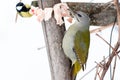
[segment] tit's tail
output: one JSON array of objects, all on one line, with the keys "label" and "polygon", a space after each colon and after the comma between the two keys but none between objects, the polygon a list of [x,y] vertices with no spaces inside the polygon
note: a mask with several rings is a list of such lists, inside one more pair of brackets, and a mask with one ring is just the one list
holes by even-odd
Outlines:
[{"label": "tit's tail", "polygon": [[78,73],[81,69],[81,66],[77,60],[75,63],[76,64],[73,64],[71,72],[72,80],[76,80],[76,77]]}]

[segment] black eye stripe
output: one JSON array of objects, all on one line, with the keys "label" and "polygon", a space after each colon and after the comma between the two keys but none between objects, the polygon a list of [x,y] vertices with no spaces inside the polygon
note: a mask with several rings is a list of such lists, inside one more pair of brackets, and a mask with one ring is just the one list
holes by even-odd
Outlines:
[{"label": "black eye stripe", "polygon": [[77,15],[80,17],[82,17],[82,15],[80,14]]}]

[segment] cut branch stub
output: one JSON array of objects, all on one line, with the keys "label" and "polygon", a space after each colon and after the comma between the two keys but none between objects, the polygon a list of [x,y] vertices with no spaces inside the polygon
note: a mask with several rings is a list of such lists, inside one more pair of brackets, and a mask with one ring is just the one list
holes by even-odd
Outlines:
[{"label": "cut branch stub", "polygon": [[105,26],[106,25],[114,22],[116,14],[116,10],[113,4],[101,3],[77,3],[69,2],[67,3],[70,8],[74,11],[75,11],[79,10],[84,12],[88,14],[91,20],[91,25],[100,26]]}]

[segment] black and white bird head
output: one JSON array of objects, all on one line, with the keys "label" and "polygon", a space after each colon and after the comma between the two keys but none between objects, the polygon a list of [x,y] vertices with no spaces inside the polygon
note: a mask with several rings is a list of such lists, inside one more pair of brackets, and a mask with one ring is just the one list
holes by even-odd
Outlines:
[{"label": "black and white bird head", "polygon": [[17,2],[16,9],[18,12],[22,11],[22,9],[25,5],[21,2],[19,2],[18,4]]},{"label": "black and white bird head", "polygon": [[17,12],[27,12],[31,9],[29,8],[27,8],[25,4],[21,2],[19,2],[18,4],[17,2],[16,8]]}]

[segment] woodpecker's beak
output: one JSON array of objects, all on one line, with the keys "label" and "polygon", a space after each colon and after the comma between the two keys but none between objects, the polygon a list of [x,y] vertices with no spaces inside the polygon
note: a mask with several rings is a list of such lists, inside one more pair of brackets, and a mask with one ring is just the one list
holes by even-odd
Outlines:
[{"label": "woodpecker's beak", "polygon": [[77,13],[69,8],[68,11],[69,9],[70,14],[72,17],[73,18],[78,21],[79,21],[78,16],[76,16]]}]

